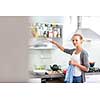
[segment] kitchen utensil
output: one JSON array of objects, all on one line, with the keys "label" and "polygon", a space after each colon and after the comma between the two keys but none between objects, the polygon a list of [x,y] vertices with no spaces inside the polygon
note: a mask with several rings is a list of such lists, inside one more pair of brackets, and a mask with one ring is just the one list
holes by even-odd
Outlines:
[{"label": "kitchen utensil", "polygon": [[59,66],[56,64],[55,63],[52,67],[50,64],[50,68],[54,71],[56,71],[61,70],[60,65]]},{"label": "kitchen utensil", "polygon": [[91,62],[89,63],[91,68],[92,67],[95,65],[95,62]]}]

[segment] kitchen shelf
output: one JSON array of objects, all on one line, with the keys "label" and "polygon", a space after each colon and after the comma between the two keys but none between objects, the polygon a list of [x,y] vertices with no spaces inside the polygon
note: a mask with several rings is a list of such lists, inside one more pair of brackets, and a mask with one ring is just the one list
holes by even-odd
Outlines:
[{"label": "kitchen shelf", "polygon": [[32,47],[34,46],[30,47],[29,46],[29,50],[54,50],[56,48],[50,47]]},{"label": "kitchen shelf", "polygon": [[63,25],[59,24],[56,23],[55,25],[51,23],[45,24],[47,23],[35,23],[33,24],[32,24],[31,28],[31,32],[33,36],[33,40],[32,38],[29,42],[29,45],[33,46],[28,48],[30,49],[28,50],[52,50],[56,49],[56,46],[51,43],[45,39],[49,38],[56,41],[60,44],[62,45],[62,37],[63,29]]},{"label": "kitchen shelf", "polygon": [[62,38],[62,31],[63,25],[54,24],[56,25],[52,24],[48,23],[50,24],[39,23],[34,23],[34,26],[32,23],[31,30],[32,34],[34,38],[43,37],[47,38],[51,38],[55,37],[58,38]]}]

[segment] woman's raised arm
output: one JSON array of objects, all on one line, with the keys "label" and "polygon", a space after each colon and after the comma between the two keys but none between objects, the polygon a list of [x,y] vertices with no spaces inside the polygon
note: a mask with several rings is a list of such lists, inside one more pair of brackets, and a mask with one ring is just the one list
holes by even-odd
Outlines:
[{"label": "woman's raised arm", "polygon": [[60,44],[55,41],[51,39],[47,38],[48,41],[55,45],[62,51],[64,51],[64,47],[60,45]]}]

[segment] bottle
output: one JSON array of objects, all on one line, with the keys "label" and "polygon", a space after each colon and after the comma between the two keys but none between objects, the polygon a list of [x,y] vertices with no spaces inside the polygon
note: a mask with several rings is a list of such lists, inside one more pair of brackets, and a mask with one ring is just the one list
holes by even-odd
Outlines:
[{"label": "bottle", "polygon": [[57,29],[58,34],[57,32],[57,37],[60,38],[61,36],[60,32],[60,28]]}]

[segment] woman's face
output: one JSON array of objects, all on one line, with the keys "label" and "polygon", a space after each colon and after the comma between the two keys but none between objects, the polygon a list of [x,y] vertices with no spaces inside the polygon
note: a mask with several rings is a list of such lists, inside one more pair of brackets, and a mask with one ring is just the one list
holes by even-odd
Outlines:
[{"label": "woman's face", "polygon": [[73,36],[72,39],[73,44],[76,48],[77,47],[81,46],[82,42],[82,39],[80,39],[80,36]]}]

